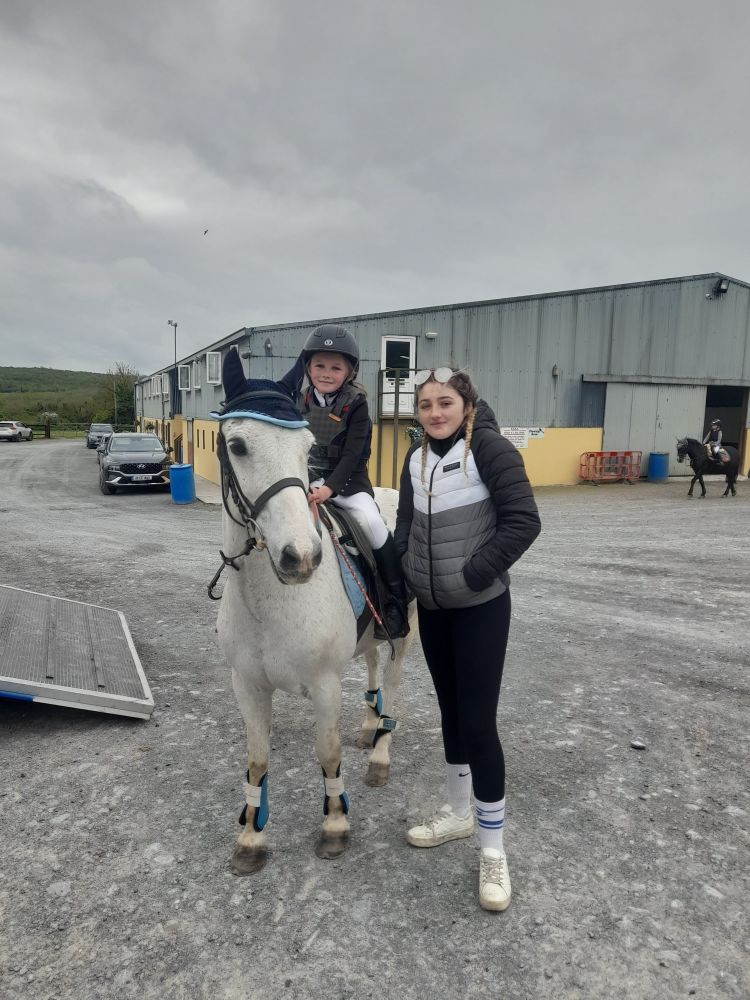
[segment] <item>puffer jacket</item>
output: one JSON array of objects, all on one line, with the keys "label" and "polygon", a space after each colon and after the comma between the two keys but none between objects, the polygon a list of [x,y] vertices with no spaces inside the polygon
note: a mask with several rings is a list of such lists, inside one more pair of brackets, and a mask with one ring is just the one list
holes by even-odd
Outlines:
[{"label": "puffer jacket", "polygon": [[406,457],[401,478],[395,539],[406,577],[420,604],[428,609],[469,607],[489,601],[503,592],[510,584],[508,570],[539,535],[541,522],[520,454],[499,432],[493,412],[484,401],[479,400],[470,447],[464,471],[465,437],[463,430],[455,440],[430,442],[423,482],[421,476],[421,444],[415,444]]}]

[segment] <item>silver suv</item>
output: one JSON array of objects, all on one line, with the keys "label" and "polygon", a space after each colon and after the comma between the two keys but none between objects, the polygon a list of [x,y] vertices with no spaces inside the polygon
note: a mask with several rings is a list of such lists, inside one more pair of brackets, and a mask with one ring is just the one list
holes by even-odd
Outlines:
[{"label": "silver suv", "polygon": [[169,490],[169,451],[154,433],[113,433],[99,449],[100,469],[99,487],[104,494],[113,494],[121,487],[144,486],[155,486]]},{"label": "silver suv", "polygon": [[113,432],[113,428],[111,424],[107,423],[92,423],[90,426],[86,436],[86,447],[90,449],[99,448]]},{"label": "silver suv", "polygon": [[33,432],[31,428],[19,421],[0,421],[0,440],[19,441],[24,440],[29,441],[33,439]]}]

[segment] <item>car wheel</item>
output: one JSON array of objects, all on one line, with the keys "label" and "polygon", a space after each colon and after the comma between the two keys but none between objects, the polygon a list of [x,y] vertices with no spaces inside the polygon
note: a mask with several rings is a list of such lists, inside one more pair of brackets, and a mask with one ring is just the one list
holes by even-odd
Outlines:
[{"label": "car wheel", "polygon": [[114,495],[117,491],[117,487],[109,484],[103,476],[100,476],[99,484],[101,492],[105,495]]},{"label": "car wheel", "polygon": [[33,432],[30,432],[28,439],[28,441],[34,440],[33,439]]},{"label": "car wheel", "polygon": [[21,438],[21,437],[20,433],[16,435],[11,439],[17,442],[20,442]]}]

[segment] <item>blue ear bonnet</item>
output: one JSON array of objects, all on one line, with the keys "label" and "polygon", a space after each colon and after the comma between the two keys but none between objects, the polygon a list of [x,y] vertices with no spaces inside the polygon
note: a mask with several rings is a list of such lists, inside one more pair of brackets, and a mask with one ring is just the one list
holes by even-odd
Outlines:
[{"label": "blue ear bonnet", "polygon": [[307,427],[308,423],[296,406],[292,398],[282,388],[279,383],[265,379],[245,379],[236,351],[230,351],[225,360],[223,378],[227,398],[218,411],[211,412],[210,416],[220,421],[236,418],[249,418],[267,422],[283,427],[294,429]]}]

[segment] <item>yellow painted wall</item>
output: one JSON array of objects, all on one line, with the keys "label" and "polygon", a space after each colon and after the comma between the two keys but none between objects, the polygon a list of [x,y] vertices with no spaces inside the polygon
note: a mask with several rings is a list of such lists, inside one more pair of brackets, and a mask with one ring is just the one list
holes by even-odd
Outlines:
[{"label": "yellow painted wall", "polygon": [[[602,428],[546,428],[544,438],[530,440],[527,448],[520,450],[531,486],[574,485],[579,482],[579,462],[581,453],[601,450],[603,435]],[[397,457],[395,482],[393,478],[392,463],[394,442],[393,421],[385,421],[373,427],[372,453],[368,466],[370,477],[374,485],[398,487],[403,462],[411,444],[405,432],[411,421],[399,421],[395,440]],[[196,474],[218,485],[220,478],[216,448],[217,422],[213,420],[197,420],[193,422],[193,466]],[[168,438],[173,443],[177,435],[183,434],[183,461],[187,461],[187,427],[182,417],[163,422],[170,425]],[[377,444],[378,434],[382,434],[381,476],[377,478]],[[167,440],[167,431],[160,420],[152,420],[156,432],[162,440]],[[750,461],[750,439],[746,444],[742,468]]]},{"label": "yellow painted wall", "polygon": [[[581,454],[588,451],[597,451],[602,449],[603,432],[602,428],[549,428],[544,430],[544,439],[530,439],[527,448],[520,450],[531,486],[562,485],[576,485],[579,481],[579,463]],[[380,427],[374,425],[372,454],[368,467],[372,484],[397,488],[404,459],[412,442],[404,432],[410,421],[401,421],[396,439],[398,460],[395,483],[392,472],[393,442],[393,421],[383,421]],[[381,459],[381,473],[379,482],[377,478],[377,438],[379,430],[383,435],[383,449]]]},{"label": "yellow painted wall", "polygon": [[220,482],[219,464],[216,452],[216,444],[219,425],[216,420],[201,420],[195,419],[193,425],[193,464],[195,474],[216,484]]},{"label": "yellow painted wall", "polygon": [[[403,462],[412,442],[405,432],[406,428],[413,422],[409,420],[398,422],[396,438],[396,450],[397,456],[395,480],[392,469],[394,446],[394,422],[390,420],[384,420],[378,425],[373,425],[372,450],[368,466],[370,479],[373,485],[398,488]],[[379,480],[377,476],[378,452],[378,435],[382,435],[383,447],[381,459],[381,474]]]},{"label": "yellow painted wall", "polygon": [[746,475],[750,470],[750,429],[745,431],[744,449],[742,447],[740,451],[741,457],[739,470],[740,474]]},{"label": "yellow painted wall", "polygon": [[580,455],[585,452],[602,450],[603,428],[546,428],[544,432],[544,439],[530,439],[528,448],[520,450],[531,486],[564,485],[574,485],[579,483],[579,467]]}]

